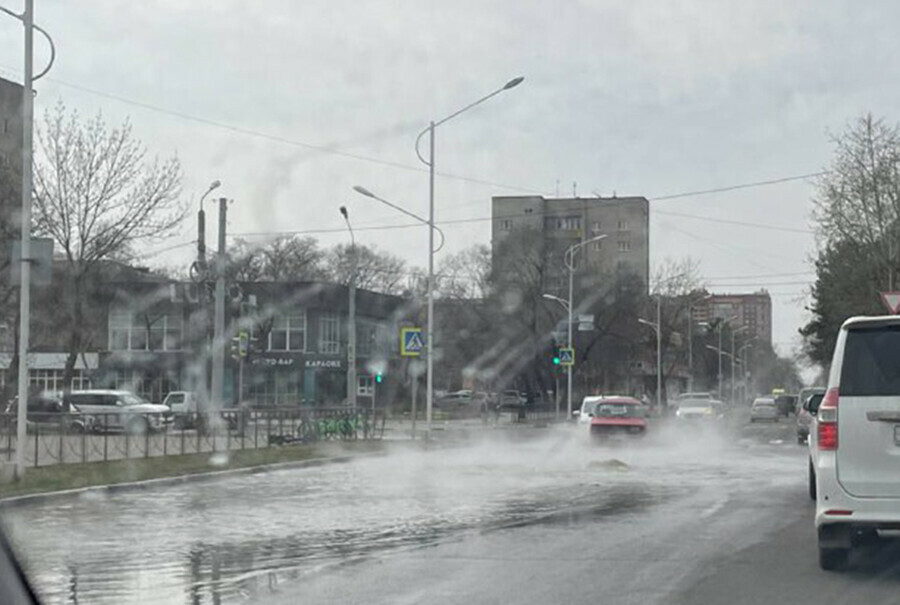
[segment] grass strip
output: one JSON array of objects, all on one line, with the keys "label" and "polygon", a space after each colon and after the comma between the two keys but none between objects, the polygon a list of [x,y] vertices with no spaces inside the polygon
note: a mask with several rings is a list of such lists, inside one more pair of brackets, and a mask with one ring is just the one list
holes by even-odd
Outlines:
[{"label": "grass strip", "polygon": [[266,448],[250,450],[233,450],[224,457],[225,452],[178,455],[76,464],[60,464],[46,467],[28,468],[23,480],[0,484],[0,499],[10,497],[103,485],[109,485],[167,477],[173,477],[200,473],[243,468],[347,454],[383,451],[382,442],[361,442],[329,443]]}]

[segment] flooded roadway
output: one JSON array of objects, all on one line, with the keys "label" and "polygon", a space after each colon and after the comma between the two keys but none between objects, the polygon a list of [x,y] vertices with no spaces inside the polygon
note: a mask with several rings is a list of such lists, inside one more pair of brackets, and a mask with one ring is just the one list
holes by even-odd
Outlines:
[{"label": "flooded roadway", "polygon": [[597,447],[576,427],[531,430],[527,438],[510,439],[496,431],[468,447],[421,450],[400,447],[395,453],[321,467],[278,471],[108,495],[91,494],[70,501],[43,504],[5,511],[3,519],[35,585],[47,603],[224,603],[267,602],[348,565],[492,532],[516,532],[528,527],[579,527],[597,523],[615,524],[653,517],[704,493],[703,510],[721,506],[729,496],[762,482],[768,486],[795,485],[805,469],[800,446],[778,441],[780,428],[753,429],[753,434],[665,429],[645,440]]}]

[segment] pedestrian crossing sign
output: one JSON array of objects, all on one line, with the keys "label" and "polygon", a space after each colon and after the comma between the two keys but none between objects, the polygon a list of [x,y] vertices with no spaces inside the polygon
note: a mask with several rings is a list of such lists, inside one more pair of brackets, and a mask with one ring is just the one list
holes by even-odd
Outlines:
[{"label": "pedestrian crossing sign", "polygon": [[566,366],[570,366],[574,365],[574,349],[570,348],[561,348],[559,353],[560,365]]},{"label": "pedestrian crossing sign", "polygon": [[401,329],[401,336],[400,343],[402,356],[420,356],[425,348],[425,340],[422,332],[422,328],[416,327],[405,327]]}]

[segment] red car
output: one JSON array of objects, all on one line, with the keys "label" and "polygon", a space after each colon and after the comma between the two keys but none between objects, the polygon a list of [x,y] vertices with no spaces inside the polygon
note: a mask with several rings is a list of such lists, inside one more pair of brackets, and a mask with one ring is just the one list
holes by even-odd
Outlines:
[{"label": "red car", "polygon": [[618,398],[606,398],[596,403],[591,414],[590,431],[591,436],[599,438],[616,435],[644,435],[647,428],[643,404],[639,400],[628,397],[620,397]]}]

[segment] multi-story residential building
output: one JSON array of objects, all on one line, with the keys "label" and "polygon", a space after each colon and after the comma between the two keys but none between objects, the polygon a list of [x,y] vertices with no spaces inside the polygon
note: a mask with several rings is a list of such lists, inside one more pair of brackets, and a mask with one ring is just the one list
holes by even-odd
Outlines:
[{"label": "multi-story residential building", "polygon": [[713,320],[724,320],[735,317],[733,326],[744,326],[748,335],[752,335],[759,341],[772,345],[772,304],[770,295],[765,289],[758,292],[746,294],[711,294],[693,307],[693,317],[696,322],[707,322]]},{"label": "multi-story residential building", "polygon": [[545,198],[541,196],[501,196],[492,198],[492,250],[494,262],[502,261],[504,242],[514,231],[531,230],[541,235],[536,242],[545,260],[544,287],[551,292],[564,292],[567,285],[568,275],[563,259],[566,249],[576,243],[586,241],[599,235],[607,235],[605,239],[587,244],[579,254],[575,264],[589,267],[590,271],[580,271],[578,277],[581,283],[588,285],[596,282],[599,276],[625,272],[635,274],[647,285],[649,277],[649,202],[645,197]]}]

